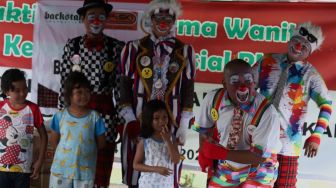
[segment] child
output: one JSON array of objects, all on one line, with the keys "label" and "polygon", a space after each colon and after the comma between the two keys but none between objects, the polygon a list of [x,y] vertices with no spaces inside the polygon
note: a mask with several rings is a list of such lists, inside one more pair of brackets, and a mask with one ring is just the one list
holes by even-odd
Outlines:
[{"label": "child", "polygon": [[52,146],[56,148],[55,154],[51,169],[50,184],[49,188],[93,187],[96,167],[97,146],[99,150],[105,146],[105,128],[103,120],[96,111],[92,110],[87,107],[90,99],[90,84],[86,77],[81,72],[72,72],[65,81],[64,96],[67,107],[55,114],[51,122],[52,136],[51,141]]},{"label": "child", "polygon": [[[28,89],[24,72],[18,69],[10,69],[5,71],[1,79],[1,88],[4,101],[0,101],[0,183],[1,187],[12,187],[29,188],[30,182],[30,177],[34,179],[38,178],[44,155],[46,150],[47,138],[46,130],[43,124],[43,118],[37,105],[27,100]],[[37,130],[41,139],[38,158],[34,163],[32,162],[33,146],[33,138],[34,126]]]},{"label": "child", "polygon": [[174,187],[174,178],[172,169],[174,168],[174,164],[177,164],[180,160],[180,156],[178,151],[177,144],[172,137],[170,123],[165,103],[159,100],[150,100],[144,107],[142,114],[142,122],[140,135],[142,138],[138,144],[133,164],[133,168],[141,173],[138,183],[140,188],[163,187],[170,188]]}]

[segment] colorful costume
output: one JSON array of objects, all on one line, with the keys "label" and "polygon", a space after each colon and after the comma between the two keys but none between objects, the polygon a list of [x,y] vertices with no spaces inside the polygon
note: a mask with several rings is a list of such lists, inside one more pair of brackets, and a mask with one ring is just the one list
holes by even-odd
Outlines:
[{"label": "colorful costume", "polygon": [[[121,73],[120,82],[120,105],[124,109],[120,111],[123,117],[128,116],[132,113],[134,118],[131,118],[128,122],[135,120],[135,117],[139,117],[142,107],[146,101],[156,98],[160,95],[158,89],[165,88],[162,93],[164,94],[158,98],[164,100],[168,108],[168,112],[171,119],[176,126],[179,123],[182,116],[185,115],[186,119],[191,119],[192,115],[194,84],[195,69],[193,48],[189,45],[184,44],[175,38],[168,38],[163,41],[156,41],[152,36],[148,36],[138,41],[129,42],[124,49],[122,53]],[[161,47],[169,50],[167,55],[162,55],[165,59],[161,68],[162,70],[155,69],[158,67],[158,63],[154,59],[154,51]],[[124,134],[123,141],[123,149],[126,143],[131,144],[130,150],[123,150],[123,160],[131,162],[125,158],[128,152],[134,153],[136,146],[128,142],[129,138]],[[157,78],[160,73],[165,73],[163,76],[165,81],[161,81]],[[127,168],[131,168],[128,166],[123,169]],[[128,182],[125,178],[124,181]]]},{"label": "colorful costume", "polygon": [[[310,63],[305,60],[299,61],[290,61],[287,54],[266,54],[259,62],[259,83],[260,93],[270,100],[276,95],[277,87],[279,91],[279,85],[283,85],[283,89],[280,93],[277,109],[280,115],[281,133],[280,137],[283,146],[279,154],[279,163],[280,161],[278,186],[282,187],[291,188],[295,187],[298,163],[297,161],[303,147],[302,142],[303,125],[307,111],[308,101],[312,98],[320,109],[320,111],[314,132],[306,141],[306,143],[313,142],[320,144],[320,138],[328,125],[331,112],[331,101],[328,95],[328,90],[322,78],[316,69]],[[312,25],[309,23],[298,26],[294,32],[293,36],[298,38],[294,47],[289,46],[289,50],[300,51],[295,49],[300,47],[299,40],[309,41],[311,45],[311,53],[321,45],[323,40],[322,34],[318,29],[314,29],[313,35],[308,32],[313,32]],[[287,75],[284,79],[284,82],[280,84],[280,78],[283,71],[288,71]],[[313,42],[314,35],[317,37]],[[281,179],[283,174],[285,179]],[[282,166],[283,172],[280,171]],[[289,173],[288,178],[285,176]]]},{"label": "colorful costume", "polygon": [[9,172],[30,173],[32,172],[31,167],[32,163],[33,147],[33,137],[34,127],[38,128],[43,126],[43,119],[39,109],[37,105],[29,101],[26,101],[26,106],[20,109],[14,109],[9,103],[7,98],[6,100],[0,102],[0,172]]},{"label": "colorful costume", "polygon": [[[174,27],[168,26],[166,22],[172,24],[180,13],[179,6],[176,2],[171,0],[161,1],[156,0],[151,2],[147,17],[154,19],[155,15],[162,12],[167,13],[159,16],[156,22],[162,22],[162,30],[166,30],[164,35],[157,38],[153,31],[149,31],[149,35],[139,40],[128,42],[122,52],[121,59],[120,74],[120,105],[121,109],[120,114],[126,121],[126,134],[124,134],[122,144],[122,153],[123,183],[130,185],[137,185],[138,172],[134,171],[132,165],[136,147],[133,139],[137,138],[139,122],[135,125],[131,123],[136,121],[141,113],[143,105],[148,101],[152,99],[158,99],[164,101],[166,104],[169,116],[172,122],[178,129],[176,133],[178,137],[185,134],[192,116],[195,69],[195,59],[193,47],[175,38]],[[179,174],[179,168],[175,168],[175,175]],[[176,187],[178,178],[176,175],[175,180]]]},{"label": "colorful costume", "polygon": [[105,121],[106,130],[105,134],[107,143],[106,147],[98,152],[97,172],[97,176],[96,180],[101,182],[103,185],[108,186],[114,157],[117,134],[116,127],[120,122],[117,113],[114,93],[116,92],[116,72],[117,66],[120,62],[120,53],[124,44],[124,43],[110,37],[103,35],[99,49],[93,48],[85,44],[85,36],[77,37],[68,41],[65,46],[60,69],[61,81],[61,86],[59,106],[62,110],[65,106],[63,94],[64,86],[64,81],[72,70],[78,70],[86,75],[91,84],[92,90],[91,100],[89,106],[99,112]]},{"label": "colorful costume", "polygon": [[[215,167],[215,172],[210,179],[208,187],[222,187],[237,186],[246,181],[253,181],[265,186],[272,186],[277,176],[277,166],[276,153],[280,150],[281,146],[279,138],[279,122],[277,113],[273,106],[268,106],[267,101],[262,95],[257,94],[248,110],[243,112],[242,116],[243,124],[241,127],[243,128],[242,132],[237,140],[236,147],[230,149],[237,150],[249,150],[262,157],[267,159],[266,161],[257,166],[239,163],[228,160],[219,160]],[[222,90],[209,92],[201,105],[200,114],[195,123],[193,129],[201,133],[204,133],[211,129],[215,128],[218,132],[218,143],[226,148],[230,148],[231,142],[236,142],[231,139],[233,134],[231,130],[232,128],[231,123],[234,116],[235,109],[226,92]],[[215,102],[217,107],[213,108]]]}]

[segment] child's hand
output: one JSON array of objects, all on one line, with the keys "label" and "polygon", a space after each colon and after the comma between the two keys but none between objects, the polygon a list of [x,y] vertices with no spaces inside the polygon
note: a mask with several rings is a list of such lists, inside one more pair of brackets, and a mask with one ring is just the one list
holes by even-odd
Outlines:
[{"label": "child's hand", "polygon": [[165,167],[157,166],[156,168],[156,172],[164,176],[168,176],[172,174],[174,172],[170,169]]},{"label": "child's hand", "polygon": [[163,127],[161,131],[161,134],[162,138],[165,142],[170,141],[171,134],[167,127],[167,125]]},{"label": "child's hand", "polygon": [[39,177],[40,170],[42,163],[42,161],[40,160],[38,160],[33,164],[32,169],[32,173],[30,177],[33,179],[38,179]]}]

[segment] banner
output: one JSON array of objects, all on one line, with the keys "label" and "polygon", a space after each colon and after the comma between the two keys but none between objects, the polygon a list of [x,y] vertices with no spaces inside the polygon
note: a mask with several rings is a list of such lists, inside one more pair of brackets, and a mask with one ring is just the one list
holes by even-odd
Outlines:
[{"label": "banner", "polygon": [[[27,69],[31,69],[31,61],[33,50],[33,41],[32,43],[34,17],[36,6],[35,0],[17,0],[13,1],[0,1],[0,21],[1,25],[0,30],[0,49],[2,53],[0,55],[0,67],[15,67]],[[18,24],[19,26],[20,29],[18,29]]]},{"label": "banner", "polygon": [[[177,22],[176,35],[185,42],[193,45],[196,51],[197,67],[197,82],[194,100],[195,106],[194,111],[197,116],[199,106],[207,92],[220,86],[223,68],[226,63],[234,57],[243,58],[252,64],[265,53],[274,52],[287,52],[287,42],[291,35],[290,29],[295,27],[298,23],[310,21],[322,27],[325,37],[325,41],[320,50],[313,53],[308,59],[318,70],[326,82],[333,100],[336,96],[336,83],[334,82],[336,75],[331,70],[336,67],[334,63],[336,42],[333,38],[336,31],[336,22],[332,15],[336,15],[336,4],[328,3],[302,3],[228,2],[182,1],[183,9],[183,15]],[[24,62],[33,55],[33,63],[32,100],[40,102],[44,115],[52,115],[56,110],[55,105],[59,89],[59,77],[57,67],[61,59],[63,47],[68,39],[84,34],[84,28],[79,17],[76,13],[77,8],[82,5],[82,1],[73,1],[41,0],[35,5],[31,5],[27,2],[9,1],[0,4],[0,20],[12,25],[7,25],[12,34],[6,34],[1,26],[0,34],[5,36],[0,39],[3,44],[3,53],[0,57],[0,66],[24,68],[30,69],[32,65]],[[147,6],[139,1],[113,1],[114,11],[109,17],[108,28],[104,31],[108,35],[126,41],[142,38],[146,33],[141,29],[148,27],[142,24],[141,19]],[[300,158],[299,173],[299,178],[318,179],[336,181],[336,176],[334,172],[336,165],[330,158],[335,152],[336,141],[335,116],[332,116],[330,126],[323,136],[319,153],[316,158],[310,159],[303,156]],[[28,41],[32,39],[26,34],[18,34],[16,22],[8,14],[14,15],[13,11],[19,9],[26,14],[21,13],[20,19],[29,18],[34,18],[34,44],[33,53],[28,53],[30,48]],[[188,134],[188,140],[182,152],[186,158],[185,164],[190,168],[199,170],[197,161],[198,151],[198,134],[190,130]],[[314,103],[310,102],[306,122],[304,126],[304,135],[309,136],[314,127],[318,113],[318,109]],[[46,92],[54,97],[48,97],[51,101],[44,101]],[[32,24],[20,22],[22,26],[32,27]],[[127,23],[121,21],[125,17],[129,18]],[[36,12],[35,17],[27,12]]]}]

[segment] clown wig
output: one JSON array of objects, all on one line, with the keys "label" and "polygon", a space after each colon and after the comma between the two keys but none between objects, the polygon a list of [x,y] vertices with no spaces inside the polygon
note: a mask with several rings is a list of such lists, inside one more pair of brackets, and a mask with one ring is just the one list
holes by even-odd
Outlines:
[{"label": "clown wig", "polygon": [[303,37],[308,40],[308,34],[304,34],[304,36],[301,31],[300,33],[301,28],[303,28],[307,30],[309,34],[313,35],[317,40],[316,42],[311,43],[312,52],[318,49],[319,49],[322,44],[324,40],[324,38],[321,27],[314,25],[310,22],[306,22],[299,25],[294,29],[292,37],[296,36],[300,36]]}]

